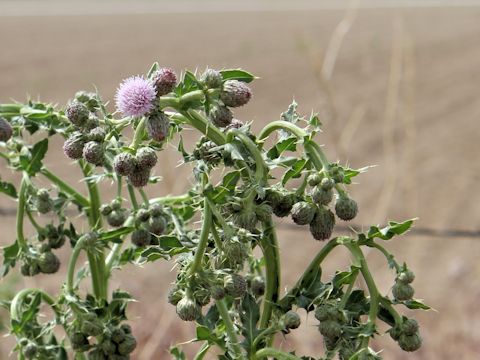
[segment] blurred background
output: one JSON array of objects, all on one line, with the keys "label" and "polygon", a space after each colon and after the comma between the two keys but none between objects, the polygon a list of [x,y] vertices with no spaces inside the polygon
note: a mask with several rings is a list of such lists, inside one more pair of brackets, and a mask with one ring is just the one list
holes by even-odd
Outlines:
[{"label": "blurred background", "polygon": [[[375,349],[384,349],[384,359],[480,359],[480,309],[478,305],[480,266],[479,192],[475,190],[480,178],[479,150],[480,82],[480,1],[396,1],[392,0],[336,1],[13,1],[0,0],[0,103],[31,98],[64,106],[77,90],[98,88],[104,99],[112,99],[119,82],[130,75],[145,73],[154,61],[180,72],[184,69],[225,68],[241,67],[260,77],[252,86],[255,99],[235,113],[237,118],[252,122],[256,131],[274,119],[295,99],[301,113],[319,112],[325,131],[318,137],[330,159],[356,167],[378,165],[359,177],[352,193],[360,206],[360,214],[354,225],[361,227],[418,216],[416,230],[386,245],[400,261],[406,260],[416,274],[416,297],[423,299],[436,310],[417,314],[425,344],[417,353],[404,354],[387,335],[379,336],[374,343]],[[133,358],[140,360],[169,358],[168,349],[171,344],[190,340],[194,335],[193,327],[180,321],[166,301],[167,289],[175,274],[170,263],[159,262],[140,268],[130,267],[114,275],[114,285],[129,290],[138,301],[130,306],[129,315],[140,344]],[[279,221],[284,288],[289,288],[322,244],[312,240],[309,234]],[[165,180],[149,190],[152,195],[180,194],[191,182],[190,167],[176,168],[178,157],[172,148],[163,153],[155,172]],[[318,356],[322,348],[321,336],[316,332],[314,317],[303,314],[302,328],[280,341],[284,349],[297,349],[297,354]],[[66,269],[65,263],[60,274],[24,279],[12,274],[0,281],[1,297],[7,298],[20,287],[41,286],[56,294]],[[1,246],[14,241],[15,203],[2,197],[0,206]],[[62,154],[60,141],[50,144],[49,166],[74,184],[79,176]],[[393,285],[393,275],[381,257],[370,252],[371,267],[384,293]],[[324,277],[350,265],[348,254],[339,252],[325,264]],[[0,341],[0,359],[11,359],[12,338],[2,337]],[[14,176],[2,165],[0,172],[2,178],[14,180]],[[191,355],[196,345],[186,345],[187,354]],[[109,200],[110,189],[104,188],[105,199]],[[3,312],[1,318],[5,327],[6,316]]]}]

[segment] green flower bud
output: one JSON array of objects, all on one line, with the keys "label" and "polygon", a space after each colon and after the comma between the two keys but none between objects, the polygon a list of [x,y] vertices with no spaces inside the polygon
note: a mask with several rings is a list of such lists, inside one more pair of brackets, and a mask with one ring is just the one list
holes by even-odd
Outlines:
[{"label": "green flower bud", "polygon": [[295,329],[299,327],[301,323],[301,320],[299,315],[294,311],[291,310],[284,314],[283,321],[287,329]]},{"label": "green flower bud", "polygon": [[421,347],[422,343],[422,339],[419,334],[409,335],[403,334],[398,338],[398,343],[401,349],[408,352],[412,352],[417,350]]},{"label": "green flower bud", "polygon": [[220,94],[220,98],[225,105],[231,107],[237,107],[245,105],[250,99],[252,95],[250,88],[244,83],[236,80],[228,80],[223,84],[223,88]]},{"label": "green flower bud", "polygon": [[402,332],[407,335],[410,336],[415,334],[419,331],[419,327],[417,321],[414,319],[407,319],[403,322],[402,327]]},{"label": "green flower bud", "polygon": [[90,141],[94,141],[100,143],[101,143],[105,140],[106,134],[105,130],[101,127],[95,127],[89,131],[87,138]]},{"label": "green flower bud", "polygon": [[90,111],[94,111],[99,108],[100,103],[96,93],[83,91],[78,91],[75,95],[75,99],[79,102],[85,104]]},{"label": "green flower bud", "polygon": [[23,355],[24,355],[26,359],[33,359],[36,355],[38,351],[38,348],[36,344],[31,342],[29,342],[23,349]]},{"label": "green flower bud", "polygon": [[394,326],[396,327],[393,327],[388,331],[390,335],[393,340],[398,341],[399,338],[402,333],[402,329],[400,327]]},{"label": "green flower bud", "polygon": [[258,220],[256,215],[255,212],[249,211],[247,209],[243,209],[239,212],[237,212],[233,214],[233,222],[235,225],[250,231],[254,231]]},{"label": "green flower bud", "polygon": [[333,189],[333,188],[335,184],[334,180],[330,178],[323,178],[320,183],[320,187],[323,189],[327,191]]},{"label": "green flower bud", "polygon": [[193,153],[194,157],[198,160],[202,160],[206,163],[213,166],[218,165],[221,160],[222,155],[220,151],[216,149],[217,145],[211,141],[207,141],[202,138],[197,145]]},{"label": "green flower bud", "polygon": [[21,267],[21,274],[24,276],[34,276],[40,273],[40,268],[37,262],[32,262],[30,263],[24,263]]},{"label": "green flower bud", "polygon": [[136,166],[134,171],[129,175],[128,176],[128,180],[131,185],[137,188],[143,187],[147,185],[149,181],[150,175],[150,170],[149,168],[145,169],[140,168],[142,167]]},{"label": "green flower bud", "polygon": [[103,333],[103,329],[102,325],[94,321],[84,321],[81,326],[81,332],[84,334],[88,336],[98,336],[102,334]]},{"label": "green flower bud", "polygon": [[83,134],[79,132],[73,132],[69,137],[64,143],[63,148],[64,154],[69,158],[73,160],[77,160],[83,158],[83,152],[85,145],[85,139]]},{"label": "green flower bud", "polygon": [[209,89],[221,88],[223,80],[222,74],[218,71],[213,69],[209,69],[207,68],[203,73],[200,78],[200,81]]},{"label": "green flower bud", "polygon": [[193,321],[197,319],[201,314],[201,309],[199,305],[194,300],[187,297],[185,297],[179,301],[176,306],[176,311],[181,320],[188,321]]},{"label": "green flower bud", "polygon": [[107,360],[107,358],[104,354],[102,350],[98,349],[94,349],[88,353],[88,360]]},{"label": "green flower bud", "polygon": [[407,271],[402,271],[397,277],[397,281],[405,284],[409,284],[413,282],[415,278],[415,274],[411,271],[409,270],[405,270]]},{"label": "green flower bud", "polygon": [[326,190],[322,187],[320,186],[316,186],[311,190],[311,195],[313,202],[319,205],[328,205],[333,199],[333,191],[332,189]]},{"label": "green flower bud", "polygon": [[328,337],[324,337],[323,339],[325,348],[329,351],[333,351],[337,345],[338,339],[337,337],[330,338]]},{"label": "green flower bud", "polygon": [[132,232],[131,236],[131,240],[134,245],[138,247],[144,247],[149,245],[151,241],[151,236],[149,232],[147,230],[143,229],[137,229]]},{"label": "green flower bud", "polygon": [[96,166],[100,166],[103,165],[104,159],[104,151],[103,146],[99,143],[95,141],[90,141],[85,144],[85,146],[83,150],[83,156],[86,161]]},{"label": "green flower bud", "polygon": [[118,344],[125,340],[126,336],[122,329],[118,328],[116,328],[112,330],[111,335],[111,340],[116,343]]},{"label": "green flower bud", "polygon": [[343,183],[345,177],[343,169],[336,164],[332,164],[329,171],[332,179],[333,179],[335,183]]},{"label": "green flower bud", "polygon": [[87,249],[96,246],[98,239],[98,235],[96,232],[92,231],[90,232],[88,232],[82,235],[80,239],[83,243],[85,248]]},{"label": "green flower bud", "polygon": [[125,323],[124,323],[120,325],[120,327],[126,335],[127,334],[132,334],[132,330],[130,325]]},{"label": "green flower bud", "polygon": [[48,238],[48,245],[50,249],[58,249],[62,247],[65,243],[65,239],[66,241],[64,234],[57,231],[54,233],[49,235]]},{"label": "green flower bud", "polygon": [[40,269],[41,272],[46,274],[50,274],[54,273],[58,271],[60,266],[60,261],[56,255],[54,253],[50,252],[46,252],[42,254],[41,254],[38,261],[38,265]]},{"label": "green flower bud", "polygon": [[122,355],[126,355],[132,353],[135,349],[137,345],[137,342],[135,338],[130,334],[126,335],[125,340],[118,344],[118,352]]},{"label": "green flower bud", "polygon": [[100,213],[104,216],[106,216],[110,214],[113,210],[111,206],[107,204],[103,204],[100,208]]},{"label": "green flower bud", "polygon": [[323,177],[323,175],[319,173],[312,173],[314,174],[310,174],[307,178],[307,182],[309,186],[317,186],[321,181]]},{"label": "green flower bud", "polygon": [[113,227],[118,227],[123,225],[127,217],[127,210],[125,209],[121,209],[119,210],[115,210],[108,214],[106,218],[108,224]]},{"label": "green flower bud", "polygon": [[70,335],[70,340],[72,347],[73,350],[77,352],[83,352],[89,349],[89,343],[87,338],[83,333],[79,332],[75,332]]},{"label": "green flower bud", "polygon": [[136,218],[137,220],[141,222],[145,222],[149,220],[151,215],[150,211],[146,209],[142,208],[138,210],[137,209]]},{"label": "green flower bud", "polygon": [[256,297],[264,295],[265,291],[265,282],[263,278],[259,276],[256,276],[251,280],[250,285],[252,292]]},{"label": "green flower bud", "polygon": [[333,339],[337,338],[341,335],[342,331],[342,327],[341,326],[338,322],[331,320],[327,320],[320,323],[318,328],[321,334],[326,337],[329,338]]},{"label": "green flower bud", "polygon": [[154,152],[156,151],[151,148],[147,147],[144,147],[137,150],[136,156],[138,167],[141,169],[149,169],[153,168],[156,164],[158,159],[156,153]]},{"label": "green flower bud", "polygon": [[[37,210],[40,214],[46,214],[50,212],[53,208],[53,201],[48,197],[47,198],[41,197],[37,197],[35,203]],[[48,196],[48,192],[47,195]]]},{"label": "green flower bud", "polygon": [[225,256],[229,263],[233,265],[233,266],[238,265],[242,265],[246,259],[248,255],[246,247],[244,244],[238,241],[226,241],[224,244],[224,252]]},{"label": "green flower bud", "polygon": [[209,113],[209,117],[213,124],[218,127],[224,127],[228,126],[231,122],[233,118],[233,114],[229,108],[225,106],[218,105],[212,107]]},{"label": "green flower bud", "polygon": [[406,301],[412,299],[412,298],[414,294],[414,289],[411,285],[402,283],[400,282],[396,282],[392,289],[392,293],[395,299],[399,301]]},{"label": "green flower bud", "polygon": [[78,101],[74,101],[68,105],[65,111],[65,113],[69,121],[76,126],[83,127],[89,118],[90,112],[86,105]]},{"label": "green flower bud", "polygon": [[225,296],[225,290],[223,287],[219,286],[213,286],[211,290],[211,295],[214,300],[220,300],[224,298]]},{"label": "green flower bud", "polygon": [[104,353],[111,355],[111,354],[115,354],[117,350],[117,348],[116,344],[112,341],[108,339],[106,339],[101,343],[101,347]]},{"label": "green flower bud", "polygon": [[145,126],[149,138],[155,141],[160,142],[164,140],[167,136],[169,132],[170,123],[170,119],[165,113],[161,111],[157,111],[146,119]]},{"label": "green flower bud", "polygon": [[157,97],[165,95],[173,91],[175,87],[177,82],[177,78],[175,73],[172,69],[166,68],[161,68],[151,75],[151,80],[156,90]]},{"label": "green flower bud", "polygon": [[179,301],[183,298],[183,291],[175,287],[174,287],[170,289],[168,295],[168,303],[169,303],[175,306],[176,305],[177,305]]},{"label": "green flower bud", "polygon": [[315,215],[316,211],[316,206],[307,202],[302,201],[294,204],[291,211],[291,216],[294,222],[299,225],[305,225],[310,223],[313,219]]},{"label": "green flower bud", "polygon": [[287,194],[282,196],[280,200],[275,204],[272,204],[273,212],[276,216],[280,217],[284,217],[290,214],[290,212],[294,204],[295,204],[296,198],[295,194]]},{"label": "green flower bud", "polygon": [[247,288],[247,284],[245,278],[238,274],[230,274],[225,277],[224,282],[224,286],[227,294],[235,298],[243,297],[245,293]]},{"label": "green flower bud", "polygon": [[9,140],[11,138],[13,131],[12,127],[6,119],[2,117],[0,117],[0,141],[5,142]]},{"label": "green flower bud", "polygon": [[152,217],[156,217],[160,216],[165,215],[164,210],[163,212],[163,207],[161,204],[157,203],[158,204],[152,204],[149,208],[148,210],[150,214]]},{"label": "green flower bud", "polygon": [[319,207],[316,212],[314,218],[310,224],[310,231],[315,240],[325,240],[330,238],[332,234],[335,223],[335,218],[333,213],[327,208]]},{"label": "green flower bud", "polygon": [[337,216],[341,219],[347,221],[351,220],[356,217],[356,216],[358,212],[358,206],[356,202],[352,199],[348,197],[340,196],[337,200],[336,204],[335,205],[335,211]]},{"label": "green flower bud", "polygon": [[315,318],[320,321],[322,322],[328,320],[330,316],[330,306],[326,305],[320,305],[316,307],[315,312]]},{"label": "green flower bud", "polygon": [[255,207],[255,213],[258,220],[263,222],[264,221],[268,221],[271,217],[273,212],[272,207],[265,203],[262,203]]},{"label": "green flower bud", "polygon": [[113,165],[115,171],[118,176],[128,176],[133,173],[136,167],[137,163],[137,161],[135,157],[131,154],[127,152],[122,152],[115,156],[114,160]]},{"label": "green flower bud", "polygon": [[151,233],[155,235],[160,235],[164,233],[167,227],[167,222],[164,216],[154,216],[156,217],[151,216],[146,225],[145,225],[147,230]]}]

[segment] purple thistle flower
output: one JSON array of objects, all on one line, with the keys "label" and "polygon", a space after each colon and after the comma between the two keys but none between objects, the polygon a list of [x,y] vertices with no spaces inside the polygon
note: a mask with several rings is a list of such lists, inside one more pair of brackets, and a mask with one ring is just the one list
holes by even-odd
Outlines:
[{"label": "purple thistle flower", "polygon": [[152,82],[140,76],[133,76],[126,79],[122,82],[117,90],[116,97],[116,108],[126,116],[130,116],[137,117],[142,116],[154,109],[154,103],[156,96],[156,91]]}]

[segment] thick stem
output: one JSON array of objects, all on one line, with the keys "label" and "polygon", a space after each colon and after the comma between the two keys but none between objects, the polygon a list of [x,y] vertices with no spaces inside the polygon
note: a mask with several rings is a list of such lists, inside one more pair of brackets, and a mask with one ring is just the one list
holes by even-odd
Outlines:
[{"label": "thick stem", "polygon": [[129,184],[128,183],[127,187],[129,195],[132,205],[133,209],[137,210],[139,206],[138,205],[138,201],[137,201],[133,186]]},{"label": "thick stem", "polygon": [[293,134],[298,138],[304,138],[309,134],[299,127],[292,123],[285,121],[278,120],[280,121],[275,121],[271,122],[264,127],[260,132],[258,136],[259,141],[260,141],[266,138],[273,132],[277,130],[284,130],[289,132]]},{"label": "thick stem", "polygon": [[18,206],[16,220],[16,228],[17,240],[21,248],[27,248],[27,244],[24,233],[24,219],[26,204],[26,198],[29,180],[27,175],[25,173],[22,178],[18,194]]},{"label": "thick stem", "polygon": [[207,198],[205,198],[204,203],[204,211],[203,222],[199,240],[193,261],[189,269],[188,274],[189,276],[193,276],[201,267],[202,262],[207,245],[208,241],[208,237],[212,223],[212,213],[210,207],[209,202]]},{"label": "thick stem", "polygon": [[131,144],[130,147],[135,150],[139,147],[143,139],[144,132],[145,130],[145,118],[143,117],[139,121],[135,130],[133,139]]},{"label": "thick stem", "polygon": [[[105,261],[105,276],[110,277],[112,269],[112,268],[120,253],[122,246],[124,240],[127,235],[127,234],[122,237],[122,242],[120,243],[115,243],[112,247],[112,248]],[[124,226],[129,227],[135,224],[135,220],[134,216],[130,216],[126,221],[124,225]]]},{"label": "thick stem", "polygon": [[394,308],[391,304],[389,300],[383,297],[380,297],[380,303],[393,317],[395,321],[395,325],[398,326],[399,326],[403,323],[403,319],[402,318]]},{"label": "thick stem", "polygon": [[224,299],[215,302],[220,315],[224,323],[227,336],[231,345],[231,348],[235,356],[234,359],[243,359],[243,354],[235,330],[234,325],[231,319]]},{"label": "thick stem", "polygon": [[44,166],[41,171],[42,174],[53,183],[61,190],[72,197],[74,202],[78,205],[83,206],[81,207],[89,208],[90,204],[89,200],[82,195],[72,187],[59,178],[47,169]]},{"label": "thick stem", "polygon": [[312,274],[316,272],[318,268],[327,256],[335,247],[339,245],[338,239],[335,238],[331,240],[320,250],[304,272],[293,288],[280,300],[279,304],[283,307],[287,307],[290,303],[297,295],[302,288],[308,287],[309,284],[308,281]]},{"label": "thick stem", "polygon": [[263,301],[263,308],[260,320],[260,329],[268,328],[271,317],[273,308],[277,303],[279,295],[281,274],[280,269],[280,263],[279,248],[274,226],[271,218],[263,223],[264,235],[259,242],[264,255],[266,272],[266,286]]},{"label": "thick stem", "polygon": [[[67,271],[66,289],[69,294],[73,294],[74,292],[74,283],[75,267],[79,256],[83,248],[83,242],[80,238],[75,245],[75,246],[69,260]],[[98,286],[92,274],[92,279],[94,288]]]},{"label": "thick stem", "polygon": [[300,360],[300,358],[296,357],[297,356],[282,351],[275,348],[274,348],[269,347],[258,350],[255,355],[255,359],[261,359],[269,357],[271,357],[278,360]]},{"label": "thick stem", "polygon": [[222,145],[226,143],[226,138],[224,134],[215,126],[209,122],[209,120],[197,111],[189,109],[191,110],[181,111],[181,114],[174,114],[172,117],[189,124],[197,129],[206,136],[212,141],[218,145]]}]

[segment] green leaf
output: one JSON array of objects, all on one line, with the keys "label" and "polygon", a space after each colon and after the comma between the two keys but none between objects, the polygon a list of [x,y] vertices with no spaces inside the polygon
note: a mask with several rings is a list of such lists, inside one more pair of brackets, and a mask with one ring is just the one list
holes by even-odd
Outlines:
[{"label": "green leaf", "polygon": [[19,245],[17,241],[16,241],[11,245],[3,248],[3,258],[4,258],[2,267],[0,269],[0,277],[3,277],[7,275],[10,269],[14,267],[18,256],[20,253],[20,249]]},{"label": "green leaf", "polygon": [[1,192],[11,197],[16,199],[17,197],[17,193],[16,189],[14,185],[8,182],[2,181],[0,181],[0,192]]},{"label": "green leaf", "polygon": [[229,80],[236,80],[248,83],[252,82],[256,77],[246,71],[239,69],[228,69],[224,70],[219,71],[222,75],[224,81]]},{"label": "green leaf", "polygon": [[426,310],[430,310],[432,308],[421,301],[417,299],[413,299],[411,300],[405,301],[403,302],[404,304],[407,308],[415,310],[416,309]]},{"label": "green leaf", "polygon": [[242,334],[245,338],[243,345],[248,352],[251,349],[251,345],[258,334],[260,330],[257,330],[257,324],[260,318],[260,310],[258,305],[253,297],[248,293],[244,298],[241,305],[241,310],[240,315],[241,321],[243,325],[242,330]]},{"label": "green leaf", "polygon": [[283,175],[282,180],[282,185],[285,185],[290,179],[294,178],[298,178],[300,177],[303,170],[306,166],[309,160],[305,159],[300,159]]},{"label": "green leaf", "polygon": [[383,240],[389,240],[395,236],[400,235],[408,231],[411,227],[415,219],[411,219],[401,223],[393,222],[395,221],[390,221],[386,227],[382,228],[375,226],[371,226],[367,234],[367,238],[370,239],[379,238]]},{"label": "green leaf", "polygon": [[122,227],[117,229],[100,234],[99,239],[99,240],[106,241],[113,241],[120,238],[121,237],[126,234],[130,233],[136,229],[133,227]]},{"label": "green leaf", "polygon": [[28,161],[28,165],[23,169],[31,176],[35,176],[35,174],[41,170],[42,166],[42,162],[48,149],[48,139],[44,139],[34,145],[30,152],[31,157]]},{"label": "green leaf", "polygon": [[154,62],[156,63],[153,63],[147,74],[147,78],[151,78],[154,73],[159,69],[159,65],[158,62]]},{"label": "green leaf", "polygon": [[342,167],[342,168],[344,172],[344,178],[343,183],[346,184],[351,184],[352,182],[352,178],[360,174],[365,172],[370,168],[373,166],[368,166],[358,169],[353,169],[346,167]]},{"label": "green leaf", "polygon": [[334,287],[336,288],[340,288],[345,285],[351,284],[356,278],[356,276],[358,273],[358,268],[354,268],[350,271],[337,272],[334,277],[332,281]]},{"label": "green leaf", "polygon": [[289,137],[276,143],[267,153],[267,157],[270,159],[275,159],[279,157],[284,151],[296,151],[297,140],[298,140],[296,137],[292,136]]},{"label": "green leaf", "polygon": [[219,203],[223,201],[228,194],[231,194],[240,178],[240,173],[239,169],[234,171],[230,172],[225,175],[222,180],[222,185],[216,188],[216,192],[212,199],[215,203]]},{"label": "green leaf", "polygon": [[176,347],[171,347],[170,349],[170,353],[175,360],[185,360],[186,358],[185,354],[183,351]]},{"label": "green leaf", "polygon": [[196,331],[196,340],[201,341],[206,341],[211,340],[212,336],[211,330],[208,327],[204,326],[197,326]]}]

